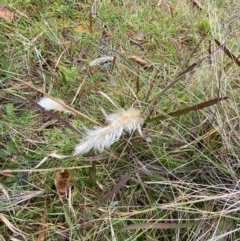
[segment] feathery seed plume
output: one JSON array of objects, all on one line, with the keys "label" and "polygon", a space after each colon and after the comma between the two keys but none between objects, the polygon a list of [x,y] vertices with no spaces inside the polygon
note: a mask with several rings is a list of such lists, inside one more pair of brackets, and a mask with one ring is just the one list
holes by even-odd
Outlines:
[{"label": "feathery seed plume", "polygon": [[[38,103],[41,106],[46,110],[49,111],[49,110],[53,110],[60,111],[65,113],[74,114],[73,112],[67,109],[63,106],[55,101],[47,97],[43,97],[43,99],[42,97]],[[64,101],[58,98],[56,100],[61,103],[64,103]]]},{"label": "feathery seed plume", "polygon": [[86,135],[83,139],[75,148],[74,156],[83,154],[88,152],[92,149],[97,152],[103,152],[104,149],[109,147],[120,138],[124,130],[130,133],[138,129],[139,134],[142,136],[141,128],[141,124],[143,124],[143,119],[141,115],[140,111],[134,108],[131,108],[127,110],[120,110],[116,113],[111,114],[107,116],[106,120],[108,123],[108,125],[103,127],[96,126],[92,129],[86,131]]}]

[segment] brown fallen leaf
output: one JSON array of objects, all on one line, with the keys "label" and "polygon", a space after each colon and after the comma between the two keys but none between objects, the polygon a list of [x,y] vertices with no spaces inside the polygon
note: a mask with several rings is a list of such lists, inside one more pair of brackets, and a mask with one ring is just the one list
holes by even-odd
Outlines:
[{"label": "brown fallen leaf", "polygon": [[144,66],[147,66],[149,64],[147,62],[140,57],[138,56],[132,55],[134,56],[130,56],[129,59],[132,59],[138,63]]},{"label": "brown fallen leaf", "polygon": [[132,30],[127,30],[127,32],[128,36],[136,40],[140,41],[144,40],[144,35],[141,33],[135,32]]},{"label": "brown fallen leaf", "polygon": [[14,13],[6,8],[2,6],[0,6],[0,18],[2,18],[10,22],[12,22],[14,17]]},{"label": "brown fallen leaf", "polygon": [[64,169],[60,171],[57,171],[55,175],[54,182],[56,188],[58,192],[62,194],[66,194],[71,186],[72,186],[75,180],[74,176],[71,174],[65,169]]},{"label": "brown fallen leaf", "polygon": [[201,10],[203,9],[203,5],[197,0],[191,0],[191,2]]}]

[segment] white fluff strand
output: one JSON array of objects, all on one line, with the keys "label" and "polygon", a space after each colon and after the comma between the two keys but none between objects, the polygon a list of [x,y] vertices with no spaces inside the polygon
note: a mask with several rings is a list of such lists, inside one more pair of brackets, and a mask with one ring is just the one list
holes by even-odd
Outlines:
[{"label": "white fluff strand", "polygon": [[99,127],[97,126],[90,130],[86,130],[86,135],[80,143],[75,148],[74,156],[77,155],[81,155],[88,152],[92,149],[96,152],[103,152],[104,149],[109,147],[120,138],[124,130],[130,133],[137,130],[142,137],[141,126],[143,123],[143,119],[141,115],[140,111],[134,108],[131,108],[127,110],[121,110],[116,113],[110,114],[106,119],[108,125],[104,127]]},{"label": "white fluff strand", "polygon": [[55,99],[59,102],[57,102],[47,97],[42,97],[44,98],[41,98],[39,102],[37,103],[41,106],[46,110],[52,110],[59,111],[70,114],[74,114],[73,112],[67,109],[59,103],[63,103],[64,104],[63,100],[59,99]]}]

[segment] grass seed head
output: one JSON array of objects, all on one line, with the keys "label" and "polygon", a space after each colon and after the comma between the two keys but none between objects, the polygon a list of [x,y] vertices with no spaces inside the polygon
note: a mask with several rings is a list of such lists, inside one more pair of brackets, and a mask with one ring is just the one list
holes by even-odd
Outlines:
[{"label": "grass seed head", "polygon": [[143,119],[141,115],[140,111],[134,108],[131,108],[127,110],[121,110],[116,113],[110,114],[106,119],[109,125],[102,127],[97,126],[92,129],[86,130],[86,136],[75,148],[74,155],[80,155],[88,152],[92,149],[97,152],[103,152],[104,149],[109,147],[120,138],[124,130],[130,133],[138,129],[139,134],[142,136],[141,128],[141,124],[143,124]]}]

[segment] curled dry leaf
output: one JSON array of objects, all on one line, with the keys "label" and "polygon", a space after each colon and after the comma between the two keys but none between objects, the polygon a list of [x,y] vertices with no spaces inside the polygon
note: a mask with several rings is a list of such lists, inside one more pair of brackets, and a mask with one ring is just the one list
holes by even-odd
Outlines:
[{"label": "curled dry leaf", "polygon": [[55,175],[54,182],[56,188],[59,193],[64,194],[66,194],[71,186],[72,186],[75,180],[74,176],[69,173],[68,170],[64,169],[60,171],[57,171]]},{"label": "curled dry leaf", "polygon": [[14,17],[14,13],[6,8],[1,6],[0,7],[0,18],[2,18],[10,22],[12,22]]},{"label": "curled dry leaf", "polygon": [[134,32],[133,30],[127,30],[127,32],[128,36],[136,40],[140,41],[144,40],[144,36],[143,33]]},{"label": "curled dry leaf", "polygon": [[138,56],[132,55],[134,56],[130,56],[129,59],[132,59],[138,63],[144,66],[147,66],[149,64],[147,62],[140,57]]}]

